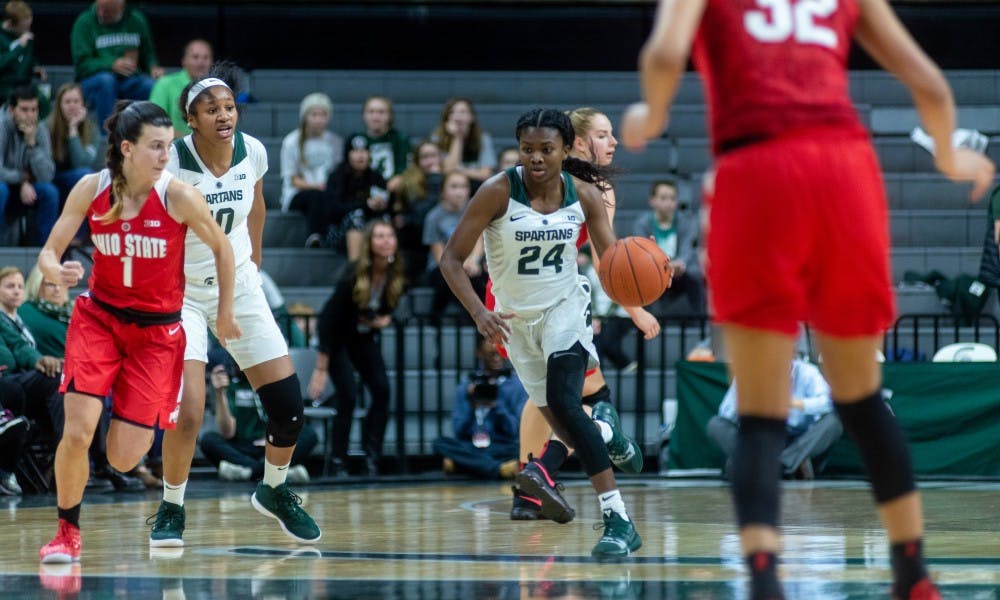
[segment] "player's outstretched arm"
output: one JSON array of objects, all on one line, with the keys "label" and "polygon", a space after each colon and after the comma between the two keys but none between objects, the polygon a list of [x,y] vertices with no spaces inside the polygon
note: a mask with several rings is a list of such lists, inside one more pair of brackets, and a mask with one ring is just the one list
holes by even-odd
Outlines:
[{"label": "player's outstretched arm", "polygon": [[233,299],[235,268],[233,251],[228,239],[213,217],[203,196],[197,189],[175,178],[170,181],[167,193],[170,200],[168,208],[174,218],[188,226],[213,252],[217,271],[217,283],[219,287],[219,300],[217,318],[217,337],[224,346],[227,340],[241,338],[241,332],[235,320],[233,309]]},{"label": "player's outstretched arm", "polygon": [[935,142],[935,166],[953,182],[973,182],[972,199],[981,198],[991,186],[995,172],[992,161],[969,149],[952,149],[951,135],[956,126],[955,105],[951,89],[941,71],[912,38],[885,0],[859,0],[860,15],[855,35],[856,40],[882,67],[896,76],[909,89],[923,126]]},{"label": "player's outstretched arm", "polygon": [[708,0],[661,0],[657,9],[653,30],[640,52],[639,71],[643,101],[629,106],[624,116],[620,129],[622,143],[631,150],[642,149],[648,140],[660,137],[667,125],[670,105],[676,95],[686,68],[693,40]]}]

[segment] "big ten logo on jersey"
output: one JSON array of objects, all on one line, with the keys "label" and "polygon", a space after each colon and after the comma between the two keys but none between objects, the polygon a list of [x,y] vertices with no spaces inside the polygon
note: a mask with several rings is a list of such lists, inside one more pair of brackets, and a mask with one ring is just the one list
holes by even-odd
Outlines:
[{"label": "big ten logo on jersey", "polygon": [[759,10],[748,10],[744,16],[744,26],[751,36],[763,43],[781,43],[793,38],[799,44],[813,44],[833,49],[837,47],[837,35],[834,30],[816,22],[831,16],[837,9],[837,0],[754,0]]},{"label": "big ten logo on jersey", "polygon": [[246,173],[235,173],[233,176],[233,180],[236,181],[242,181],[246,180],[247,176]]}]

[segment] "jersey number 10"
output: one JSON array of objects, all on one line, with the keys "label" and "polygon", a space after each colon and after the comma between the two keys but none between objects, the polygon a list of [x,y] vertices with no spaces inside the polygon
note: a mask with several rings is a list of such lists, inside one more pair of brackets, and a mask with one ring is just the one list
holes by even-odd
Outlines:
[{"label": "jersey number 10", "polygon": [[814,44],[833,49],[837,47],[837,33],[828,27],[816,23],[816,18],[827,18],[837,10],[837,0],[755,0],[756,4],[761,10],[748,10],[744,16],[744,25],[751,36],[764,43],[780,43],[794,37],[795,41],[802,44]]}]

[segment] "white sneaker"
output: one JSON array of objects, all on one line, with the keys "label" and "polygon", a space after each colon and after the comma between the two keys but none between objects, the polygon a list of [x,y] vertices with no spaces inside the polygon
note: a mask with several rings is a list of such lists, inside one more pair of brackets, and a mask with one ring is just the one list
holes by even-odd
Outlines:
[{"label": "white sneaker", "polygon": [[221,460],[218,469],[219,478],[226,481],[249,481],[252,475],[252,469],[247,467]]},{"label": "white sneaker", "polygon": [[310,481],[310,476],[306,468],[302,465],[295,465],[290,467],[287,471],[286,479],[289,484],[308,484]]},{"label": "white sneaker", "polygon": [[18,483],[14,473],[2,473],[0,476],[0,494],[12,496],[18,496],[22,495],[22,489]]}]

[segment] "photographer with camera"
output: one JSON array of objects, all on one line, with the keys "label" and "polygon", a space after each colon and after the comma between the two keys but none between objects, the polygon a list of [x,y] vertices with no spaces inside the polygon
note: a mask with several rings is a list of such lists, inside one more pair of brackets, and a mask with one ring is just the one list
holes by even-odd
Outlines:
[{"label": "photographer with camera", "polygon": [[435,452],[442,455],[445,473],[460,470],[485,479],[512,479],[518,471],[518,430],[519,416],[527,395],[520,381],[492,343],[479,335],[477,339],[477,355],[481,362],[480,368],[462,381],[456,389],[452,420],[454,437],[440,437],[433,442]]},{"label": "photographer with camera", "polygon": [[[207,459],[217,467],[219,478],[226,481],[255,481],[262,478],[264,471],[266,415],[259,397],[245,376],[221,347],[216,347],[208,352],[208,370],[210,376],[212,404],[217,431],[204,432],[199,440],[199,444]],[[309,427],[304,427],[300,433],[287,473],[287,481],[296,484],[308,483],[310,478],[307,470],[303,464],[318,443],[318,435]]]}]

